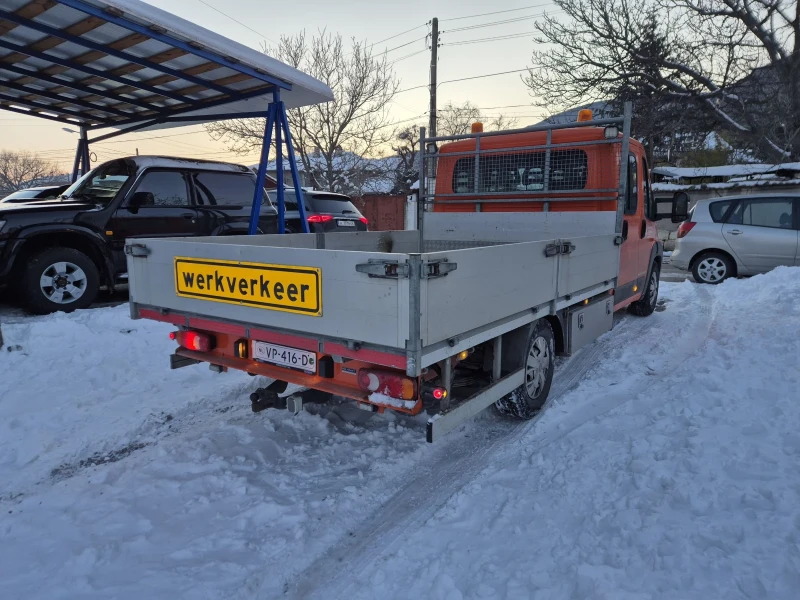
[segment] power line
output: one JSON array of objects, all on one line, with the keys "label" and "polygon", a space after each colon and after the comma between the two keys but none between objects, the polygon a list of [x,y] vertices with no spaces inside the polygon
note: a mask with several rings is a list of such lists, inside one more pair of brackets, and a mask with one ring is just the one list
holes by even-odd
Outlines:
[{"label": "power line", "polygon": [[243,27],[275,44],[278,44],[278,42],[259,32],[255,30],[249,26],[234,18],[203,0],[197,0],[199,2]]},{"label": "power line", "polygon": [[461,31],[465,31],[508,24],[539,18],[545,15],[542,13],[535,13],[535,14],[518,17],[512,19],[508,19],[486,23],[484,23],[445,30],[441,33],[453,33]]},{"label": "power line", "polygon": [[438,85],[442,85],[448,83],[464,81],[484,78],[502,75],[516,73],[520,72],[529,71],[529,68],[520,69],[507,71],[487,74],[467,77],[456,79],[444,81]]},{"label": "power line", "polygon": [[[443,81],[439,83],[439,86],[449,83],[478,79],[502,75],[522,72],[530,70],[527,68],[486,74]],[[427,88],[427,85],[420,85],[414,87],[402,89],[397,92],[397,94],[418,89]]]},{"label": "power line", "polygon": [[400,33],[394,35],[374,43],[370,47],[377,45],[382,43],[396,38],[411,32],[422,27],[426,27],[427,24],[422,24],[417,26]]},{"label": "power line", "polygon": [[419,41],[425,40],[429,36],[425,36],[421,37],[401,45],[395,47],[384,51],[384,53],[388,53],[396,50],[410,45]]},{"label": "power line", "polygon": [[520,8],[503,10],[471,15],[457,17],[446,19],[441,19],[441,21],[449,21],[469,19],[474,18],[506,13],[513,12],[517,12],[536,8],[540,8],[545,7],[552,4],[548,2],[549,3],[538,4]]},{"label": "power line", "polygon": [[399,62],[412,57],[419,55],[419,54],[427,52],[427,48],[415,52],[407,55],[394,60],[388,63],[389,66],[393,65]]},{"label": "power line", "polygon": [[501,41],[520,38],[527,37],[537,32],[534,31],[505,35],[501,36],[496,36],[466,40],[462,40],[441,44],[445,46],[452,46],[467,45],[479,43],[484,43],[496,41]]}]

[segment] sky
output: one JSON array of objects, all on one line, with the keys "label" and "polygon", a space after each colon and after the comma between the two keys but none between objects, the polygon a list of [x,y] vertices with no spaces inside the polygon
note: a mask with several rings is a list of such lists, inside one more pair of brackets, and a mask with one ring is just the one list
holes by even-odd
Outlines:
[{"label": "sky", "polygon": [[[430,56],[425,44],[431,18],[439,17],[440,41],[438,68],[438,104],[470,102],[482,108],[487,117],[502,114],[517,116],[521,127],[539,121],[543,112],[532,105],[532,97],[519,72],[457,82],[449,80],[524,69],[530,64],[535,20],[544,13],[559,15],[551,1],[519,0],[494,4],[476,0],[457,0],[392,2],[369,0],[296,0],[287,4],[266,0],[149,0],[152,4],[248,46],[260,49],[264,43],[271,45],[282,35],[296,34],[304,29],[311,35],[321,28],[376,44],[375,50],[387,51],[402,89],[427,86]],[[93,145],[93,157],[98,162],[133,154],[157,154],[225,160],[250,164],[258,161],[258,154],[237,155],[227,151],[224,143],[212,140],[200,125],[166,130],[134,133]],[[71,168],[77,134],[62,131],[62,124],[0,111],[0,149],[29,150],[58,163],[65,171]],[[391,119],[403,125],[426,120],[429,98],[427,87],[400,92],[390,107]]]}]

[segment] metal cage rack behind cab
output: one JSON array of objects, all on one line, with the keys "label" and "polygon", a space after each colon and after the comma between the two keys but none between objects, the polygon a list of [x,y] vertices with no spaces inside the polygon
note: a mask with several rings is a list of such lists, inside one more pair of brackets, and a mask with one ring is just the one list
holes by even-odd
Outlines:
[{"label": "metal cage rack behind cab", "polygon": [[[616,233],[621,233],[628,172],[628,161],[619,159],[628,155],[632,112],[631,102],[626,102],[622,117],[533,126],[526,128],[493,132],[481,132],[450,136],[426,137],[426,128],[420,128],[420,187],[417,208],[417,221],[420,238],[424,240],[424,218],[429,206],[442,201],[473,204],[476,212],[482,211],[482,204],[500,203],[542,202],[544,212],[548,211],[553,202],[617,201],[616,216]],[[588,156],[583,147],[601,145],[618,145],[619,187],[590,187]],[[544,131],[546,139],[543,144],[494,148],[482,147],[482,141],[488,138]],[[599,140],[554,143],[553,131],[603,126],[609,132],[609,136]],[[445,158],[454,162],[452,175],[452,193],[436,193],[436,178],[439,171],[439,161]],[[439,153],[437,142],[453,142],[474,139],[474,150]]]}]

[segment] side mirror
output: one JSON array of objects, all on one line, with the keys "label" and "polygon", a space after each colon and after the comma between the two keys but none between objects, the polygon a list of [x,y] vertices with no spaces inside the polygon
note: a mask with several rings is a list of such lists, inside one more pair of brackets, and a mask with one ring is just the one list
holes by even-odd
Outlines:
[{"label": "side mirror", "polygon": [[657,221],[669,219],[674,223],[680,223],[686,220],[688,216],[690,197],[686,192],[676,192],[671,201],[671,209],[669,213],[657,212],[659,201],[654,201]]},{"label": "side mirror", "polygon": [[153,194],[150,192],[139,191],[141,192],[135,192],[129,200],[127,204],[128,209],[135,213],[140,207],[155,204],[155,199]]},{"label": "side mirror", "polygon": [[684,221],[688,218],[690,196],[685,192],[677,192],[674,196],[672,202],[672,206],[671,219],[673,223],[680,223]]}]

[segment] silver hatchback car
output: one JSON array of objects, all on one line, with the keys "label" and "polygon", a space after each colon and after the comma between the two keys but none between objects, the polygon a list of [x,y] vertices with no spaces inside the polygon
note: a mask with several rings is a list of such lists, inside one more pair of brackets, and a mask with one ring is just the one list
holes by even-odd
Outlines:
[{"label": "silver hatchback car", "polygon": [[740,196],[701,200],[690,210],[686,221],[682,222],[678,229],[676,247],[671,257],[671,266],[691,272],[698,283],[718,284],[728,277],[751,275],[766,272],[780,265],[800,265],[800,255],[798,251],[800,238],[800,195],[779,195]]}]

